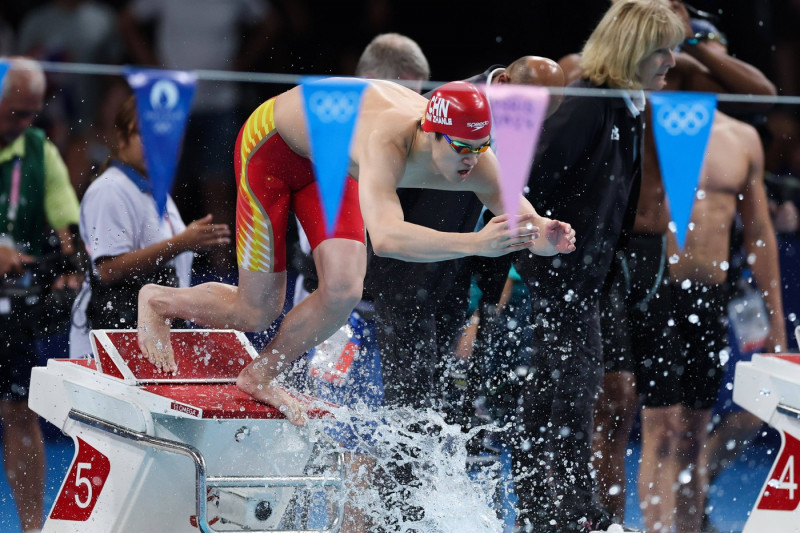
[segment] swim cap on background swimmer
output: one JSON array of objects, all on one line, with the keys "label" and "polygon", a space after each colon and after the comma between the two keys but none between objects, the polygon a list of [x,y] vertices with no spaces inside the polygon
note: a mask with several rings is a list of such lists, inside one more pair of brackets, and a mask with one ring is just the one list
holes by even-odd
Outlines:
[{"label": "swim cap on background swimmer", "polygon": [[447,83],[435,90],[427,106],[421,125],[423,131],[443,133],[449,136],[475,140],[485,138],[490,135],[492,123],[490,108],[487,98],[473,83],[461,81]]}]

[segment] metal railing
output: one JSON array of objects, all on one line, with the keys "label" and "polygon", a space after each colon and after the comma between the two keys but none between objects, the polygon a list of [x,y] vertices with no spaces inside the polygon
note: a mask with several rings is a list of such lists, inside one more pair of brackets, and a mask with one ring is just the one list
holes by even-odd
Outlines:
[{"label": "metal railing", "polygon": [[[343,455],[335,452],[338,477],[320,475],[308,476],[208,476],[205,459],[198,449],[185,443],[157,437],[131,430],[119,425],[75,409],[70,409],[69,418],[95,428],[135,442],[139,442],[156,449],[187,456],[194,462],[195,470],[196,524],[203,533],[219,533],[208,524],[207,503],[207,492],[210,487],[241,488],[292,487],[306,489],[332,487],[342,489],[345,472]],[[274,529],[266,530],[240,529],[249,533],[320,533],[338,531],[343,520],[344,506],[337,502],[335,516],[332,523],[322,529]]]}]

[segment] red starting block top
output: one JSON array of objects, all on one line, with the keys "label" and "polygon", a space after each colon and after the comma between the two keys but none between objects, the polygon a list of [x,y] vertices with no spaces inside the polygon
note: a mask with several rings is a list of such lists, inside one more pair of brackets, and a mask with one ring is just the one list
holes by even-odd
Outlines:
[{"label": "red starting block top", "polygon": [[[154,385],[143,385],[143,390],[172,400],[170,408],[174,411],[179,411],[202,419],[284,419],[284,415],[276,408],[258,402],[250,396],[238,389],[235,385],[225,384],[201,385],[196,384],[176,385]],[[314,419],[332,417],[331,413],[318,406],[306,408],[308,417]],[[309,406],[315,399],[298,393],[292,393],[301,403]]]},{"label": "red starting block top", "polygon": [[215,382],[233,383],[240,371],[258,355],[243,333],[233,330],[172,330],[171,335],[172,346],[178,370],[175,374],[160,372],[148,361],[142,355],[138,345],[136,330],[93,330],[90,337],[93,351],[100,371],[104,374],[119,378],[130,384],[190,382],[204,383]]},{"label": "red starting block top", "polygon": [[[171,339],[178,370],[175,374],[161,373],[139,351],[136,330],[93,330],[90,337],[95,357],[94,363],[77,360],[72,361],[122,381],[126,384],[170,400],[170,409],[199,418],[237,419],[242,418],[265,419],[280,419],[285,418],[278,409],[258,402],[235,386],[235,380],[241,370],[258,355],[243,333],[233,330],[196,330],[172,330]],[[308,408],[309,418],[323,418],[331,414],[317,406]],[[292,393],[301,403],[310,404],[316,400],[302,394]]]}]

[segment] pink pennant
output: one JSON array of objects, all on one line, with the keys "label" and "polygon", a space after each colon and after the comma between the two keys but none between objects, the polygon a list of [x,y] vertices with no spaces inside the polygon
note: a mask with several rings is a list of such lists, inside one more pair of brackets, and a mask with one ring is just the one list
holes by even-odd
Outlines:
[{"label": "pink pennant", "polygon": [[546,114],[549,98],[549,91],[543,87],[503,84],[487,86],[487,95],[490,102],[493,118],[493,131],[494,145],[500,165],[500,178],[501,198],[505,213],[516,216],[519,212],[519,197],[527,181],[540,135],[542,123]]}]

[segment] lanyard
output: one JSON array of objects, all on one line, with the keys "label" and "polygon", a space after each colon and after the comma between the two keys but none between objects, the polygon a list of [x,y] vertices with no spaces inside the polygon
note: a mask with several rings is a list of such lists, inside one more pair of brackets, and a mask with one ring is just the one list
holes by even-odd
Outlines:
[{"label": "lanyard", "polygon": [[[153,190],[153,186],[151,182],[132,166],[112,158],[111,165],[122,172],[138,187],[141,192],[149,194],[152,196]],[[175,229],[170,219],[168,211],[164,216],[170,228],[171,237],[176,234]]]},{"label": "lanyard", "polygon": [[153,192],[153,186],[151,182],[132,166],[112,158],[111,165],[125,174],[137,187],[142,192],[152,194]]},{"label": "lanyard", "polygon": [[17,216],[19,204],[19,198],[21,182],[21,171],[22,161],[19,156],[15,156],[13,160],[13,165],[11,173],[11,185],[9,197],[9,205],[7,214],[8,226],[8,233],[11,234],[13,230]]}]

